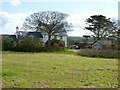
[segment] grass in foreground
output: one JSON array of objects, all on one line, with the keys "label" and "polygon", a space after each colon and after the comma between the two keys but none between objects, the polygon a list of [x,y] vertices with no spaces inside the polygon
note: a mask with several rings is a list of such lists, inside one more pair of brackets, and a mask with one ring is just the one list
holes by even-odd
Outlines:
[{"label": "grass in foreground", "polygon": [[86,88],[84,87],[91,88],[116,88],[118,85],[118,69],[117,71],[118,64],[118,60],[116,59],[97,58],[93,58],[83,57],[71,54],[51,53],[23,53],[7,52],[3,52],[3,59],[2,66],[3,74],[2,72],[3,80],[3,88],[10,88],[14,87],[27,88],[71,88]]}]

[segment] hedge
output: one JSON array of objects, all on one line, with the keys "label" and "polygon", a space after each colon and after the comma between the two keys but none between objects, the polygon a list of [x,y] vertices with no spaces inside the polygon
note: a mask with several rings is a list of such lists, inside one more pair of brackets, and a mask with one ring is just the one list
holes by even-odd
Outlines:
[{"label": "hedge", "polygon": [[111,50],[113,49],[109,50],[100,50],[86,49],[82,49],[77,53],[82,56],[95,57],[99,57],[112,58],[120,58],[120,50]]}]

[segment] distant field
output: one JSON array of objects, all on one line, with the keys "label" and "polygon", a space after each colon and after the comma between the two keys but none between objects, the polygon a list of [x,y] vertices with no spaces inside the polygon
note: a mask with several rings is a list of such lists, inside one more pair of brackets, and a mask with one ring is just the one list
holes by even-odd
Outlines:
[{"label": "distant field", "polygon": [[3,88],[10,88],[14,87],[21,88],[116,88],[118,85],[118,69],[117,71],[118,65],[118,60],[116,59],[96,58],[91,58],[79,56],[73,54],[49,53],[21,53],[7,52],[3,52],[3,60],[2,64],[3,68],[2,67],[3,73],[2,72],[3,80]]}]

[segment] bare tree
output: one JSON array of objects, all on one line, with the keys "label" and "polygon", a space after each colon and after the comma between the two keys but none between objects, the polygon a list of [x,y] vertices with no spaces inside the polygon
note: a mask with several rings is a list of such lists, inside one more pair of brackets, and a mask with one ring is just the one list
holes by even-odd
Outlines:
[{"label": "bare tree", "polygon": [[23,29],[27,30],[30,29],[28,30],[42,31],[47,33],[48,35],[48,41],[50,41],[52,35],[57,32],[62,32],[63,29],[67,30],[69,28],[73,25],[69,24],[68,23],[66,20],[66,19],[68,16],[67,14],[58,12],[56,11],[43,11],[45,12],[41,12],[35,13],[26,18],[25,21],[23,25]]}]

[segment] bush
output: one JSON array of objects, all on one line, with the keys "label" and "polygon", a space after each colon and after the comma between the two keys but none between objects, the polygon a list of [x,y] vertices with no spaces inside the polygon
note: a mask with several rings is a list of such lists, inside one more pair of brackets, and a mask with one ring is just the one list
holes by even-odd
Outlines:
[{"label": "bush", "polygon": [[19,41],[15,49],[13,50],[18,51],[31,52],[36,52],[44,50],[43,49],[43,44],[41,40],[37,38],[27,37],[20,37]]},{"label": "bush", "polygon": [[3,50],[19,51],[26,52],[33,52],[48,51],[61,51],[65,49],[65,45],[64,41],[56,39],[54,39],[50,40],[50,46],[48,42],[48,40],[44,45],[43,43],[39,38],[25,37],[19,37],[18,43],[17,41],[16,43],[13,39],[9,38],[4,38],[3,41]]},{"label": "bush", "polygon": [[81,49],[78,53],[79,55],[84,56],[95,57],[99,57],[112,58],[116,58],[120,57],[119,53],[120,55],[120,50],[100,50],[86,49]]},{"label": "bush", "polygon": [[15,42],[12,38],[4,38],[3,36],[2,41],[2,50],[5,51],[9,50],[13,50],[13,48],[14,48],[16,43]]},{"label": "bush", "polygon": [[43,50],[48,51],[60,51],[64,50],[65,46],[65,45],[64,41],[57,39],[52,39],[52,41],[51,39],[49,43],[48,40],[45,44],[45,49]]}]

